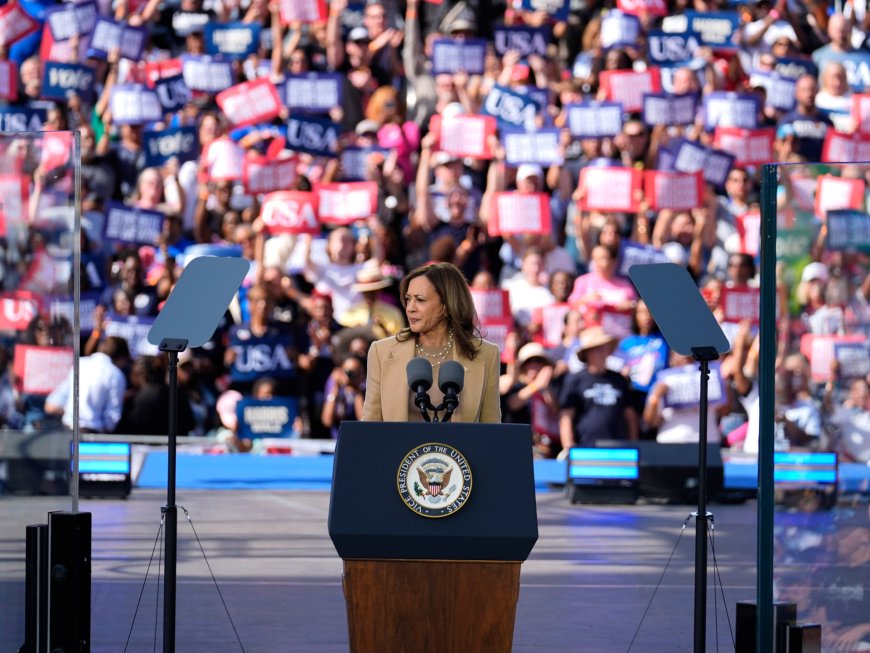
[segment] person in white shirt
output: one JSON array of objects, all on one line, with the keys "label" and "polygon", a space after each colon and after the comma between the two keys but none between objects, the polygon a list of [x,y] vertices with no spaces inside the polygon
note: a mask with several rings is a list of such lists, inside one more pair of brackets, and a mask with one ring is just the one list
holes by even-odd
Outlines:
[{"label": "person in white shirt", "polygon": [[[79,426],[81,432],[112,433],[121,418],[126,381],[122,368],[131,360],[127,340],[116,336],[109,336],[100,343],[97,352],[79,359]],[[66,379],[46,398],[45,407],[46,414],[62,415],[62,422],[67,428],[73,429],[73,369]]]}]

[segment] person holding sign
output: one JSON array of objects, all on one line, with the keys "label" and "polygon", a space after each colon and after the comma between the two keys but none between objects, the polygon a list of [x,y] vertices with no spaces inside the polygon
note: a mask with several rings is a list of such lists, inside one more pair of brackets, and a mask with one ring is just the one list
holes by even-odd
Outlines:
[{"label": "person holding sign", "polygon": [[414,358],[422,358],[432,364],[433,382],[429,392],[432,405],[439,405],[443,398],[438,385],[438,374],[442,364],[452,359],[464,367],[464,388],[459,396],[459,404],[452,421],[467,422],[500,423],[501,415],[498,385],[500,368],[500,357],[498,347],[480,336],[477,316],[468,283],[458,268],[448,263],[433,263],[419,267],[407,275],[400,284],[401,297],[410,326],[395,336],[374,342],[369,350],[365,401],[362,420],[367,421],[421,421],[422,417],[414,402],[414,395],[409,389],[404,393],[397,390],[407,387],[406,366]]}]

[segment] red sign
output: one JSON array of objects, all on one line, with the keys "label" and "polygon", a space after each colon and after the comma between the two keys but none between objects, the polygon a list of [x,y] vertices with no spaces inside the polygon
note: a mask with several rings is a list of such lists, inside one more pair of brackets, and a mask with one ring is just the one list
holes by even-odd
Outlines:
[{"label": "red sign", "polygon": [[571,304],[567,303],[556,303],[542,307],[534,308],[532,312],[532,323],[541,326],[534,339],[546,347],[556,347],[560,345],[564,331],[566,314],[571,310]]},{"label": "red sign", "polygon": [[507,347],[508,336],[514,332],[514,323],[513,318],[506,317],[504,318],[491,318],[487,320],[481,320],[481,335],[486,339],[494,343],[498,346],[501,353],[501,361],[505,363],[510,363],[514,361],[516,352],[512,351],[512,348]]},{"label": "red sign", "polygon": [[724,321],[738,323],[744,320],[751,320],[753,324],[759,324],[760,306],[760,289],[748,286],[736,287],[725,287],[721,288],[720,303],[724,313]]},{"label": "red sign", "polygon": [[516,234],[550,234],[552,230],[549,194],[538,193],[501,192],[495,194],[495,209],[493,218],[489,223],[489,236]]},{"label": "red sign", "polygon": [[226,180],[234,181],[243,179],[244,173],[244,162],[245,150],[227,137],[223,137],[207,144],[203,151],[200,162],[205,174],[205,180],[219,181]]},{"label": "red sign", "polygon": [[828,129],[825,138],[821,158],[821,162],[861,162],[870,160],[870,133],[860,133],[848,134]]},{"label": "red sign", "polygon": [[216,99],[218,105],[234,125],[239,126],[268,122],[279,116],[282,109],[282,104],[274,85],[268,78],[260,78],[253,81],[242,83],[231,87],[217,94]]},{"label": "red sign", "polygon": [[15,344],[13,368],[20,385],[20,391],[27,394],[46,395],[51,392],[64,381],[72,368],[74,359],[72,348],[60,347],[44,347]]},{"label": "red sign", "polygon": [[482,322],[494,319],[502,319],[511,317],[509,298],[509,294],[507,290],[499,288],[489,289],[470,288],[473,302],[478,318]]},{"label": "red sign", "polygon": [[150,88],[155,88],[157,80],[178,76],[183,74],[183,62],[179,59],[171,59],[162,61],[139,63],[134,69],[140,66],[144,66],[144,79],[135,80],[140,83],[144,83]]},{"label": "red sign", "polygon": [[0,294],[0,330],[17,331],[23,331],[40,312],[40,302],[35,294],[24,291],[12,291]]},{"label": "red sign", "polygon": [[7,48],[19,40],[38,30],[40,25],[37,21],[21,8],[17,2],[13,1],[0,8],[0,39]]},{"label": "red sign", "polygon": [[600,86],[604,91],[608,101],[622,102],[624,112],[640,112],[643,108],[643,94],[648,93],[657,93],[661,91],[661,83],[660,72],[658,68],[652,67],[645,71],[639,72],[622,70],[604,71],[600,73]]},{"label": "red sign", "polygon": [[810,361],[812,380],[818,383],[830,380],[831,364],[835,356],[834,345],[838,343],[866,342],[866,336],[862,334],[840,336],[805,334],[801,337],[800,352]]},{"label": "red sign", "polygon": [[864,205],[865,183],[862,179],[854,179],[839,177],[831,175],[822,175],[817,178],[817,186],[815,200],[815,215],[825,221],[828,210],[846,209],[863,210]]},{"label": "red sign", "polygon": [[664,0],[617,0],[617,8],[624,13],[639,16],[664,16],[668,15],[668,9]]},{"label": "red sign", "polygon": [[244,185],[249,194],[258,194],[289,189],[297,178],[296,168],[298,161],[296,157],[279,160],[269,160],[265,158],[255,158],[247,157],[244,161]]},{"label": "red sign", "polygon": [[347,225],[360,220],[365,220],[377,213],[378,203],[378,188],[376,182],[350,182],[348,183],[337,183],[321,184],[316,187],[319,208],[318,214],[322,223],[329,224]]},{"label": "red sign", "polygon": [[722,127],[716,126],[714,133],[714,147],[735,156],[735,166],[741,167],[758,165],[773,161],[773,143],[775,139],[775,129],[771,128],[757,129],[749,129],[730,127]]},{"label": "red sign", "polygon": [[0,98],[15,102],[18,96],[18,72],[15,62],[9,61],[0,61]]},{"label": "red sign", "polygon": [[644,194],[651,207],[655,209],[689,210],[704,205],[704,181],[702,172],[688,173],[670,173],[654,171],[646,171],[644,179]]},{"label": "red sign", "polygon": [[73,145],[73,137],[71,132],[45,132],[42,140],[41,157],[41,167],[47,171],[62,167],[68,163]]},{"label": "red sign", "polygon": [[430,121],[430,130],[439,135],[438,144],[438,149],[462,158],[468,157],[482,159],[491,159],[490,138],[496,134],[496,120],[493,116],[473,115],[460,115],[444,120],[436,114]]},{"label": "red sign", "polygon": [[632,316],[631,311],[620,310],[612,306],[605,305],[600,308],[598,315],[598,324],[610,335],[620,339],[631,335],[632,331]]},{"label": "red sign", "polygon": [[320,22],[325,22],[328,16],[327,9],[326,0],[280,0],[279,8],[281,23],[285,26],[297,21],[305,23]]},{"label": "red sign", "polygon": [[854,94],[852,97],[852,107],[851,114],[854,121],[856,130],[861,133],[866,134],[870,134],[870,94]]},{"label": "red sign", "polygon": [[760,243],[761,215],[759,211],[752,211],[737,216],[736,221],[736,225],[740,240],[740,252],[749,254],[755,256],[758,254]]},{"label": "red sign", "polygon": [[642,171],[629,168],[585,167],[581,171],[579,182],[581,197],[579,201],[579,209],[586,211],[636,212],[642,195],[643,175]]},{"label": "red sign", "polygon": [[298,191],[279,191],[268,194],[264,199],[259,217],[270,234],[283,233],[301,233],[318,234],[321,230],[321,226],[317,218],[317,197],[314,192]]}]

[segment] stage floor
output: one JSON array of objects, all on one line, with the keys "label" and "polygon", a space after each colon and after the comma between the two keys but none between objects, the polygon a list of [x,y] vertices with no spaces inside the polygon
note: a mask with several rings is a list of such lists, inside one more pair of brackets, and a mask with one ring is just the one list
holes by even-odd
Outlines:
[{"label": "stage floor", "polygon": [[[293,491],[181,491],[177,503],[187,508],[246,653],[337,653],[347,651],[346,619],[340,581],[342,566],[327,535],[328,493]],[[523,570],[514,641],[514,651],[578,651],[586,653],[627,651],[692,506],[676,505],[614,506],[573,506],[557,492],[537,494],[540,538]],[[92,653],[122,653],[132,628],[129,653],[161,651],[162,622],[156,621],[158,557],[156,553],[135,623],[133,619],[159,529],[163,491],[137,488],[127,500],[82,501],[81,509],[93,514]],[[177,649],[186,653],[242,652],[190,526],[180,511],[179,534]],[[23,643],[24,526],[46,521],[46,511],[59,508],[57,498],[0,496],[0,651],[14,651]],[[693,618],[694,520],[686,529],[631,650],[660,653],[692,650]],[[755,502],[739,505],[714,505],[716,554],[733,633],[736,601],[755,598]],[[717,624],[719,649],[734,650],[720,588],[714,603],[712,571],[709,578],[708,650],[715,650]]]}]

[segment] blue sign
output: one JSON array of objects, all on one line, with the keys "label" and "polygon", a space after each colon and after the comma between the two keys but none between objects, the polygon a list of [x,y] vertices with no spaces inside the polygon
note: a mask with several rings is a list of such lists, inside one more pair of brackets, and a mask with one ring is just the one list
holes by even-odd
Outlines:
[{"label": "blue sign", "polygon": [[46,110],[22,107],[0,107],[0,132],[41,131],[43,124],[46,119]]},{"label": "blue sign", "polygon": [[106,220],[104,230],[105,239],[117,242],[153,245],[161,233],[165,216],[162,212],[139,208],[116,202],[109,202],[106,208]]},{"label": "blue sign", "polygon": [[718,91],[706,94],[703,99],[704,109],[704,122],[706,131],[713,131],[716,126],[754,129],[758,128],[758,116],[760,109],[760,100],[758,95]]},{"label": "blue sign", "polygon": [[388,149],[376,147],[369,148],[351,147],[345,147],[341,153],[341,177],[342,181],[363,181],[368,179],[368,172],[369,158],[373,155],[379,155],[384,159],[389,153]]},{"label": "blue sign", "polygon": [[117,124],[142,124],[160,121],[163,117],[163,110],[155,91],[148,89],[143,85],[135,84],[121,84],[112,87],[110,99],[110,106],[113,122]]},{"label": "blue sign", "polygon": [[861,211],[846,209],[828,210],[826,219],[827,229],[827,248],[833,250],[849,250],[860,249],[865,250],[870,249],[870,215]]},{"label": "blue sign", "polygon": [[433,42],[432,49],[432,74],[463,72],[470,74],[483,74],[487,46],[488,42],[484,39],[438,39]]},{"label": "blue sign", "polygon": [[316,113],[327,113],[333,108],[342,104],[343,75],[331,73],[310,73],[305,75],[287,75],[282,90],[282,98],[285,105],[288,109]]},{"label": "blue sign", "polygon": [[728,174],[733,166],[736,158],[729,153],[706,147],[699,143],[682,139],[678,139],[670,143],[671,150],[674,154],[673,167],[675,172],[692,173],[702,171],[705,182],[719,188],[723,188]]},{"label": "blue sign", "polygon": [[774,67],[774,71],[782,77],[788,79],[796,80],[803,75],[808,74],[818,78],[818,70],[814,63],[810,60],[783,58],[779,58]]},{"label": "blue sign", "polygon": [[644,93],[643,98],[642,116],[645,123],[652,126],[657,125],[673,126],[688,125],[694,123],[696,117],[697,103],[697,96],[693,94],[673,95],[665,93]]},{"label": "blue sign", "polygon": [[236,405],[238,431],[237,436],[243,439],[268,438],[289,438],[293,436],[293,424],[298,414],[298,403],[295,397],[282,397],[265,400],[259,400],[244,396]]},{"label": "blue sign", "polygon": [[287,123],[287,136],[286,147],[291,150],[309,153],[314,155],[334,158],[338,157],[338,141],[340,133],[340,125],[331,121],[318,119],[300,115],[291,115]]},{"label": "blue sign", "polygon": [[197,128],[192,126],[153,131],[145,131],[142,136],[146,167],[160,167],[173,157],[177,158],[180,163],[197,159],[199,147]]},{"label": "blue sign", "polygon": [[531,128],[535,126],[535,119],[540,109],[539,105],[527,95],[516,92],[509,88],[498,85],[494,85],[484,100],[480,113],[495,117],[500,125]]},{"label": "blue sign", "polygon": [[697,50],[701,46],[700,37],[697,33],[691,32],[676,34],[659,31],[650,31],[647,38],[649,59],[651,63],[660,66],[671,66],[684,65],[693,59]]},{"label": "blue sign", "polygon": [[842,64],[845,69],[847,80],[853,92],[863,93],[870,85],[870,53],[864,50],[845,53],[838,55],[834,60]]},{"label": "blue sign", "polygon": [[182,75],[174,76],[160,79],[155,82],[155,90],[161,105],[166,113],[173,113],[184,107],[192,98],[192,93],[185,83]]},{"label": "blue sign", "polygon": [[230,59],[242,60],[257,52],[259,45],[260,32],[262,28],[261,23],[246,23],[240,22],[218,23],[211,21],[204,25],[204,36],[206,53],[212,55],[222,55]]},{"label": "blue sign", "polygon": [[106,60],[109,52],[118,49],[121,57],[135,61],[140,60],[148,37],[147,29],[139,27],[133,27],[123,22],[118,22],[102,17],[98,17],[93,32],[88,52],[89,56]]},{"label": "blue sign", "polygon": [[570,104],[565,107],[567,114],[567,126],[571,134],[578,138],[596,138],[611,137],[621,132],[623,123],[623,108],[620,102],[585,102],[577,104]]},{"label": "blue sign", "polygon": [[682,13],[667,16],[663,19],[662,28],[666,33],[679,34],[694,32],[700,36],[701,44],[717,50],[735,50],[734,36],[741,26],[740,18],[737,12],[700,12],[692,10],[687,10]]},{"label": "blue sign", "polygon": [[750,76],[750,86],[754,88],[759,86],[765,88],[766,94],[765,104],[768,106],[784,112],[789,112],[794,109],[796,102],[795,96],[796,80],[785,78],[774,72],[759,72],[755,71]]},{"label": "blue sign", "polygon": [[78,95],[85,103],[89,104],[94,100],[95,78],[95,70],[89,66],[69,63],[61,63],[53,61],[46,61],[43,68],[43,81],[41,89],[41,97],[48,99],[66,102],[72,94]]},{"label": "blue sign", "polygon": [[45,12],[45,18],[48,23],[53,41],[65,41],[74,36],[90,34],[95,26],[98,15],[98,9],[95,0],[75,4],[67,3],[58,7],[50,9]]},{"label": "blue sign", "polygon": [[563,163],[563,156],[560,152],[561,129],[555,128],[544,128],[532,130],[510,127],[505,127],[502,131],[502,141],[505,151],[505,162],[511,166],[518,166],[525,163],[547,166]]},{"label": "blue sign", "polygon": [[636,16],[623,13],[617,10],[609,10],[602,20],[600,37],[602,47],[606,49],[616,47],[635,47],[642,32],[640,21]]},{"label": "blue sign", "polygon": [[209,93],[217,93],[233,86],[235,79],[232,68],[232,62],[224,61],[213,61],[210,57],[186,55],[181,57],[182,61],[182,73],[185,84],[189,89]]},{"label": "blue sign", "polygon": [[569,13],[571,0],[522,0],[522,9],[535,12],[541,11],[547,13],[556,21],[567,21]]},{"label": "blue sign", "polygon": [[296,377],[296,364],[291,358],[287,348],[290,340],[286,334],[257,337],[241,326],[231,329],[229,337],[229,348],[235,355],[230,371],[230,376],[233,382],[252,382],[261,377],[270,377],[281,380],[290,380]]},{"label": "blue sign", "polygon": [[142,355],[157,355],[159,351],[157,346],[150,344],[147,339],[148,334],[155,321],[154,317],[132,315],[122,316],[112,313],[108,313],[105,328],[105,335],[121,337],[127,341],[132,359]]},{"label": "blue sign", "polygon": [[517,50],[523,58],[531,55],[539,55],[543,57],[547,55],[547,47],[552,37],[552,30],[550,26],[536,27],[519,26],[515,27],[497,27],[494,32],[494,44],[497,55],[503,55],[509,50]]}]

